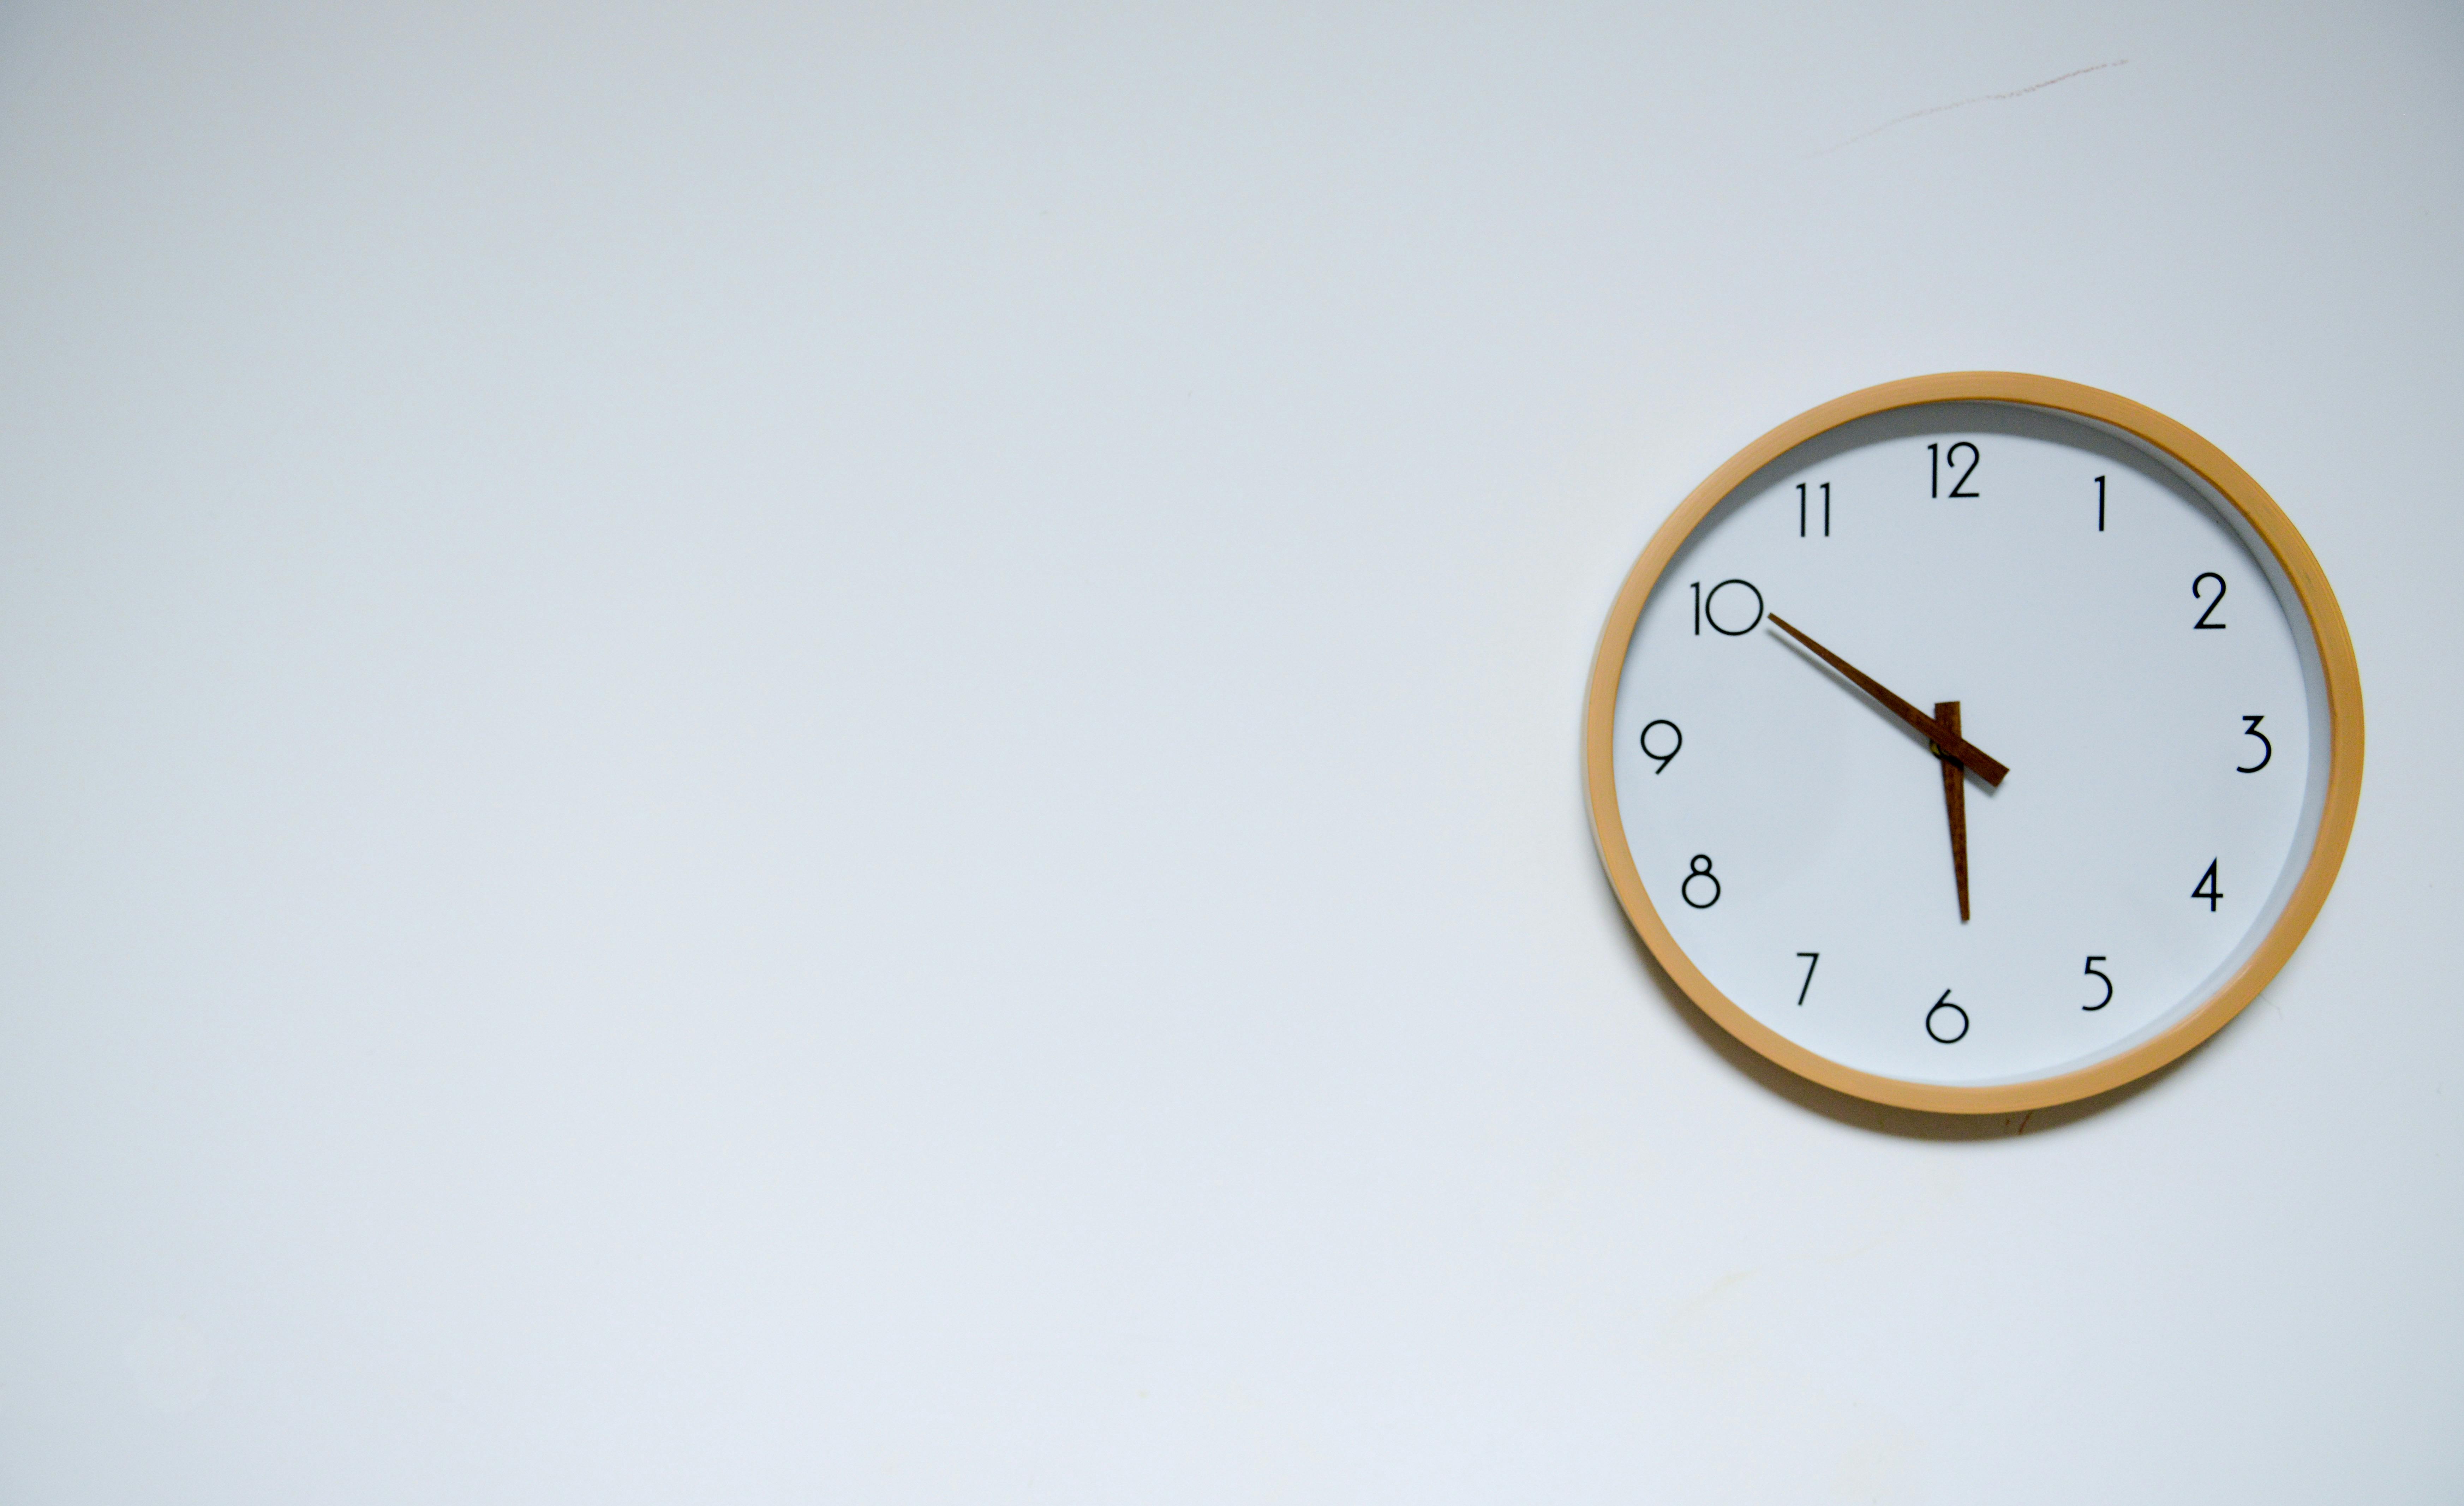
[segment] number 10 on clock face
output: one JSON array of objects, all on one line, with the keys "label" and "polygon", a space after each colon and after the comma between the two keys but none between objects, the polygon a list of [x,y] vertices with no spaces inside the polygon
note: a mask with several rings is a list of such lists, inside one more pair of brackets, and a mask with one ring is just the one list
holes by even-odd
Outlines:
[{"label": "number 10 on clock face", "polygon": [[2248,516],[2178,458],[2118,426],[2024,402],[1947,401],[1889,406],[1814,432],[1756,464],[1636,569],[1622,644],[1604,640],[1592,708],[1609,747],[1592,761],[1595,819],[1628,909],[1673,975],[1767,1055],[1832,1070],[1852,1089],[1931,1103],[2070,1077],[2130,1055],[2209,1003],[2277,930],[2319,846],[2333,754],[2331,700],[2315,622],[2282,562]]}]

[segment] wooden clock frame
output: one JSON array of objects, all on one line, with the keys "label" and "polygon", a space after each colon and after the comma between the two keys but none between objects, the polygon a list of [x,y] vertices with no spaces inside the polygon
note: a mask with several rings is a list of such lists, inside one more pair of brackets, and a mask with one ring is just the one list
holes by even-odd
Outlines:
[{"label": "wooden clock frame", "polygon": [[[1595,650],[1586,700],[1583,739],[1586,785],[1595,840],[1610,882],[1630,921],[1671,979],[1715,1022],[1764,1058],[1815,1082],[1868,1101],[1913,1109],[1956,1113],[2013,1112],[2076,1101],[2125,1084],[2178,1059],[2217,1032],[2252,1001],[2289,958],[2322,907],[2347,847],[2359,800],[2364,749],[2363,697],[2350,635],[2325,575],[2291,520],[2258,483],[2225,454],[2188,427],[2145,406],[2099,388],[2038,376],[1999,372],[1957,372],[1911,378],[1862,389],[1808,410],[1747,446],[1692,491],[1654,535],[1628,574],[1615,600]],[[1626,840],[1616,797],[1613,721],[1619,680],[1643,605],[1667,565],[1704,519],[1744,481],[1793,447],[1844,424],[1890,410],[1954,402],[1995,402],[2067,412],[2123,430],[2201,477],[2241,515],[2272,552],[2306,612],[2325,684],[2329,759],[2323,807],[2305,866],[2283,909],[2253,953],[2211,995],[2147,1040],[2078,1070],[2013,1082],[1981,1085],[1925,1083],[1863,1072],[1816,1054],[1760,1023],[1718,990],[1676,943],[1642,884]]]}]

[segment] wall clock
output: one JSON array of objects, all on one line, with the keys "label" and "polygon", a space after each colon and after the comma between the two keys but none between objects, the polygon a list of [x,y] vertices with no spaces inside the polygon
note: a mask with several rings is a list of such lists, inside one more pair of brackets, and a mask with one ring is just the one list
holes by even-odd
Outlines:
[{"label": "wall clock", "polygon": [[2283,512],[2239,466],[2180,424],[2107,391],[2020,373],[1952,373],[1886,383],[1823,404],[1758,439],[1696,488],[1650,542],[1619,590],[1595,656],[1584,722],[1586,777],[1597,847],[1624,911],[1671,979],[1716,1022],[1767,1059],[1828,1086],[1887,1104],[1956,1112],[2004,1112],[2086,1098],[2168,1063],[2220,1029],[2274,977],[2320,910],[2344,853],[2358,800],[2364,740],[2358,671],[2346,627],[2320,565]]}]

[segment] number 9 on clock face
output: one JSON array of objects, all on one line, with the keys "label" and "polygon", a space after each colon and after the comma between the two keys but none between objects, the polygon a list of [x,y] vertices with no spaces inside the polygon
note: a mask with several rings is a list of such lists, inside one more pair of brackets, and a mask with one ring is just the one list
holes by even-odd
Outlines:
[{"label": "number 9 on clock face", "polygon": [[1785,425],[1727,464],[1681,506],[1628,576],[1595,658],[1586,721],[1586,774],[1601,855],[1627,913],[1677,985],[1725,1027],[1771,1059],[1837,1089],[1909,1106],[1979,1112],[2060,1102],[2119,1085],[2188,1051],[2244,1006],[2298,942],[2334,881],[2359,791],[2362,708],[2350,644],[2322,572],[2284,514],[2239,467],[2180,425],[2114,395],[2041,378],[1991,373],[1918,379],[1853,395]]}]

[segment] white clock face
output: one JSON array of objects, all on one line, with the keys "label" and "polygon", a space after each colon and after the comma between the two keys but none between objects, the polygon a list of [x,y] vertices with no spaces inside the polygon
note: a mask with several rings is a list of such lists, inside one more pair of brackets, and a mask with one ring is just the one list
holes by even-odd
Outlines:
[{"label": "white clock face", "polygon": [[[1654,584],[1624,658],[1614,712],[1616,809],[1641,884],[1676,944],[1726,998],[1779,1035],[1847,1068],[1920,1083],[1988,1086],[2080,1069],[2138,1044],[2208,999],[2256,947],[2284,906],[2315,840],[2324,797],[2328,722],[2318,651],[2293,588],[2253,530],[2205,484],[2121,431],[2045,408],[1963,402],[1899,409],[1855,421],[1798,446],[1739,486],[1693,533]],[[1998,787],[1962,775],[1969,917],[1961,917],[1944,766],[1923,734],[1773,623],[1777,617],[1927,716],[1956,701],[1961,738],[2009,770]]]}]

